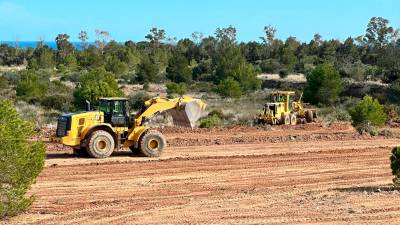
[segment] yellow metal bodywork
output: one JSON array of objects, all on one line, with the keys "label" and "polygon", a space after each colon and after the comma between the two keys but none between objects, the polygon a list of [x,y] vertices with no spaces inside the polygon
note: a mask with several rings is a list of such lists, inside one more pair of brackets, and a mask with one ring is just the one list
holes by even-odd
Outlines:
[{"label": "yellow metal bodywork", "polygon": [[82,143],[94,129],[104,129],[112,132],[118,141],[119,134],[127,133],[127,138],[123,143],[123,147],[129,147],[137,144],[143,134],[150,128],[146,124],[146,119],[148,119],[159,113],[172,109],[179,109],[189,102],[197,101],[201,109],[204,110],[206,105],[203,101],[186,96],[173,99],[158,98],[158,97],[154,98],[145,102],[145,110],[137,113],[133,119],[133,125],[131,128],[125,127],[113,127],[108,123],[104,123],[104,113],[99,111],[95,111],[73,114],[71,114],[71,127],[66,136],[59,138],[52,138],[52,141],[61,143],[74,148],[80,148]]},{"label": "yellow metal bodywork", "polygon": [[[297,101],[295,101],[292,99],[296,92],[290,91],[276,91],[271,93],[272,102],[265,104],[263,112],[257,118],[258,123],[276,124],[283,123],[284,118],[288,115],[295,114],[297,119],[301,119],[305,117],[306,110],[304,108],[302,100],[302,93]],[[316,109],[307,109],[313,112],[315,118],[316,116]],[[270,110],[270,107],[274,107],[276,109],[274,114],[272,109]]]}]

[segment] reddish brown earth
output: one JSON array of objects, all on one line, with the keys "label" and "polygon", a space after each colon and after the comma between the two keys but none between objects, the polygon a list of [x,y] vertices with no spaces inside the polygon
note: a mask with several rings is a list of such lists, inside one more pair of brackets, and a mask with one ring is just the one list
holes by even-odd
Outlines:
[{"label": "reddish brown earth", "polygon": [[391,175],[389,165],[390,148],[400,144],[396,129],[391,137],[359,135],[347,124],[335,124],[329,127],[315,124],[305,126],[273,128],[251,128],[243,127],[212,129],[162,129],[168,139],[169,146],[162,158],[146,158],[133,156],[127,151],[116,152],[111,158],[101,160],[86,158],[78,158],[71,155],[71,150],[50,144],[45,168],[31,191],[36,195],[36,200],[28,212],[4,222],[12,224],[277,224],[400,224],[400,191],[391,186]]}]

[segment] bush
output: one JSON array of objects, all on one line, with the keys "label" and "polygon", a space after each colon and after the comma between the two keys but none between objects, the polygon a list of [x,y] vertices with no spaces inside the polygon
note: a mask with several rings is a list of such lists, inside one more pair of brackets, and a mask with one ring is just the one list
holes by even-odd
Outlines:
[{"label": "bush", "polygon": [[80,87],[76,88],[73,94],[74,98],[74,105],[77,107],[82,107],[86,105],[86,100],[90,101],[93,104],[97,104],[98,98],[103,97],[114,97],[123,96],[123,92],[120,90],[113,74],[105,71],[103,67],[99,69],[93,70],[88,73],[81,75],[80,80]]},{"label": "bush", "polygon": [[370,134],[372,136],[377,136],[379,133],[378,129],[369,122],[364,122],[360,124],[359,124],[355,127],[357,131],[361,134]]},{"label": "bush", "polygon": [[182,95],[186,93],[186,85],[183,83],[179,83],[169,82],[166,84],[167,92],[169,95],[174,94]]},{"label": "bush", "polygon": [[399,185],[400,183],[400,147],[394,147],[392,150],[392,154],[390,157],[392,173],[394,176],[393,181],[395,185]]},{"label": "bush", "polygon": [[200,119],[200,128],[209,128],[214,127],[220,124],[221,120],[215,113],[214,115],[210,115]]},{"label": "bush", "polygon": [[132,109],[136,110],[140,110],[143,106],[145,101],[149,100],[152,97],[146,93],[147,92],[141,91],[129,96],[128,101],[131,108]]},{"label": "bush", "polygon": [[10,101],[0,101],[0,171],[1,175],[0,180],[0,217],[2,218],[15,215],[29,207],[33,200],[33,197],[27,197],[26,193],[41,171],[44,165],[45,155],[45,148],[44,143],[28,141],[34,133],[32,124],[21,119],[17,112]]},{"label": "bush", "polygon": [[22,71],[17,82],[16,91],[16,95],[21,98],[27,101],[35,101],[39,99],[47,94],[48,88],[50,82],[48,79],[40,77],[39,76],[37,72],[30,70]]},{"label": "bush", "polygon": [[336,108],[327,108],[319,111],[319,115],[324,121],[331,122],[341,121],[348,122],[352,120],[352,119],[348,111],[342,108],[334,107]]},{"label": "bush", "polygon": [[230,77],[220,82],[217,87],[216,92],[220,94],[221,96],[226,97],[232,97],[237,98],[241,96],[242,94],[241,88],[239,82]]},{"label": "bush", "polygon": [[41,99],[40,102],[41,105],[48,109],[55,109],[63,112],[67,112],[70,110],[71,106],[71,98],[70,96],[60,95],[53,95],[49,96],[46,96]]},{"label": "bush", "polygon": [[326,104],[332,104],[337,101],[342,90],[342,82],[339,73],[331,65],[327,64],[321,64],[316,67],[307,77],[307,81],[306,86],[304,92],[304,98],[309,102],[313,104],[319,104],[317,103]]},{"label": "bush", "polygon": [[386,115],[384,111],[383,106],[375,99],[369,96],[365,96],[362,101],[361,101],[354,107],[349,109],[349,112],[352,118],[353,122],[354,125],[358,126],[358,125],[367,123],[372,125],[373,126],[382,127],[384,124],[386,120]]},{"label": "bush", "polygon": [[280,78],[284,79],[285,78],[289,75],[289,73],[287,69],[281,69],[280,68],[279,73]]}]

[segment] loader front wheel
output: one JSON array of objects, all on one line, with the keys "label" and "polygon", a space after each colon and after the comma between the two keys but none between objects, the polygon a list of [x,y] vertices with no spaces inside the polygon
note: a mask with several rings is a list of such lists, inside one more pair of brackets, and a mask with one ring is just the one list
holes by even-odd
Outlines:
[{"label": "loader front wheel", "polygon": [[90,156],[96,158],[105,158],[111,155],[114,150],[115,146],[114,138],[112,137],[110,133],[107,132],[102,130],[97,130],[99,131],[95,131],[90,135],[87,148],[87,151]]},{"label": "loader front wheel", "polygon": [[140,151],[141,155],[148,157],[159,157],[162,153],[166,146],[166,141],[164,137],[159,131],[153,130],[149,130],[142,136],[139,142]]}]

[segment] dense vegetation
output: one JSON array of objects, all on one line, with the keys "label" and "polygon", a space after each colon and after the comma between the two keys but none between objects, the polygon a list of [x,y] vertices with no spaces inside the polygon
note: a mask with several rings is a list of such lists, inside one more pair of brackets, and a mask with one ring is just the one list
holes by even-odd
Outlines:
[{"label": "dense vegetation", "polygon": [[[168,95],[181,95],[188,91],[207,92],[214,92],[223,97],[239,97],[253,93],[262,86],[256,74],[267,73],[277,73],[283,78],[292,73],[301,73],[306,75],[307,83],[304,88],[304,97],[308,102],[322,106],[346,102],[346,96],[356,96],[343,87],[351,83],[362,83],[366,81],[375,81],[389,85],[385,93],[375,93],[368,89],[361,89],[358,99],[369,93],[383,104],[400,103],[400,46],[399,31],[390,26],[389,21],[380,17],[373,17],[368,23],[365,34],[354,38],[350,37],[343,41],[337,40],[325,40],[317,33],[310,42],[300,42],[294,37],[290,37],[285,40],[276,39],[277,29],[269,25],[264,28],[265,35],[259,41],[237,42],[235,27],[218,28],[213,36],[204,37],[200,32],[194,32],[191,37],[177,40],[168,36],[164,29],[152,28],[144,41],[138,42],[128,41],[121,43],[111,40],[108,31],[96,30],[96,42],[90,44],[87,32],[83,31],[77,35],[80,41],[79,48],[70,41],[70,35],[60,33],[55,39],[57,48],[53,49],[38,41],[36,48],[21,49],[4,44],[0,46],[0,65],[7,66],[26,65],[27,69],[20,72],[0,72],[0,87],[9,88],[16,91],[16,99],[47,108],[62,111],[77,110],[83,106],[86,100],[95,101],[100,96],[119,96],[123,94],[117,86],[127,84],[142,84],[144,91],[148,89],[150,83],[166,84]],[[299,86],[294,89],[303,89]]]},{"label": "dense vegetation", "polygon": [[14,215],[26,209],[31,203],[34,198],[30,197],[27,198],[26,194],[31,185],[42,170],[44,164],[45,154],[45,148],[43,143],[28,141],[33,133],[33,124],[23,121],[10,101],[0,101],[0,171],[1,175],[0,180],[0,218]]}]

